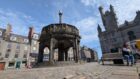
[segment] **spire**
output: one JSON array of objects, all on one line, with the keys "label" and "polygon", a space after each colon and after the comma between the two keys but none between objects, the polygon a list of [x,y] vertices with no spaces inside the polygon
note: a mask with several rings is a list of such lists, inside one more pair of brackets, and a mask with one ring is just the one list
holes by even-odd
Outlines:
[{"label": "spire", "polygon": [[98,28],[97,28],[99,33],[103,31],[102,30],[99,24],[98,23]]},{"label": "spire", "polygon": [[103,7],[101,6],[100,5],[99,9],[101,16],[104,15],[103,11]]},{"label": "spire", "polygon": [[136,15],[134,21],[134,22],[139,24],[140,18],[140,11],[138,11],[140,10],[136,11]]},{"label": "spire", "polygon": [[114,8],[110,3],[110,11],[114,13]]},{"label": "spire", "polygon": [[126,19],[125,21],[125,25],[127,25],[128,27],[129,23]]},{"label": "spire", "polygon": [[104,15],[103,8],[104,7],[100,6],[99,9],[102,20],[104,26],[105,26],[105,22]]},{"label": "spire", "polygon": [[59,12],[59,23],[62,23],[62,17],[63,13],[60,11]]}]

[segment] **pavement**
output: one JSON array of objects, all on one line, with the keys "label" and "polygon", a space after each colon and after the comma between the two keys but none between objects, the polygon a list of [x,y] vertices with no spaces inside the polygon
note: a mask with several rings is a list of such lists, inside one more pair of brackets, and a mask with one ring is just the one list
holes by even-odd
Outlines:
[{"label": "pavement", "polygon": [[135,64],[137,65],[131,66],[124,66],[108,65],[102,65],[95,62],[93,63],[88,63],[79,65],[75,65],[59,67],[52,67],[40,68],[26,69],[12,70],[8,70],[0,71],[0,79],[140,79],[139,77],[140,69],[140,63]]}]

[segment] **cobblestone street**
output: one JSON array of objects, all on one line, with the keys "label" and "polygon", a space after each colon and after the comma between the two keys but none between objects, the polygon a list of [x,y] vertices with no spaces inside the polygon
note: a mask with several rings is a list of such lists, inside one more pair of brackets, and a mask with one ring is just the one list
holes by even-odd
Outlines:
[{"label": "cobblestone street", "polygon": [[12,70],[10,70],[0,71],[0,79],[139,79],[138,73],[140,70],[138,67],[140,67],[140,66],[139,62],[137,65],[131,66],[117,66],[113,65],[115,66],[107,65],[100,65],[96,63],[86,63],[88,64],[76,65],[72,66],[56,67],[39,68],[29,69]]}]

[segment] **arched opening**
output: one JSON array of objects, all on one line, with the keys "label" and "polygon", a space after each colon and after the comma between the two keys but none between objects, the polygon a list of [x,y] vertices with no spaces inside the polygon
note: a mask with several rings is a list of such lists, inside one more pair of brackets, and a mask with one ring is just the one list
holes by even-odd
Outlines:
[{"label": "arched opening", "polygon": [[44,50],[43,57],[43,61],[49,61],[49,55],[50,51],[48,47],[45,47]]},{"label": "arched opening", "polygon": [[[48,60],[49,60],[49,64],[55,64],[55,61],[66,61],[75,60],[73,61],[78,62],[79,58],[79,52],[80,38],[82,37],[80,37],[78,29],[74,26],[65,24],[61,23],[63,24],[53,24],[46,26],[42,29],[43,30],[41,31],[46,33],[42,33],[39,40],[39,48],[38,63],[42,63],[43,61],[43,59]],[[44,48],[46,51],[46,46],[48,47],[49,51],[49,53],[45,53]],[[67,26],[67,30],[66,28]],[[69,30],[70,29],[72,30]]]},{"label": "arched opening", "polygon": [[54,49],[54,61],[58,61],[58,48],[56,49]]},{"label": "arched opening", "polygon": [[70,47],[68,51],[68,59],[69,61],[73,61],[74,60],[73,47]]},{"label": "arched opening", "polygon": [[132,31],[128,31],[127,33],[130,41],[137,39],[136,38],[135,33]]}]

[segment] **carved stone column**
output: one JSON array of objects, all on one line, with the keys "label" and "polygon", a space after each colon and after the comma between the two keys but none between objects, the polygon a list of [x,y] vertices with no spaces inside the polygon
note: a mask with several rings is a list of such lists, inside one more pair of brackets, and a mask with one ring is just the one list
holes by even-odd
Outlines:
[{"label": "carved stone column", "polygon": [[80,52],[80,43],[77,39],[77,59],[80,60],[80,55],[81,57]]},{"label": "carved stone column", "polygon": [[75,53],[76,57],[76,62],[78,62],[78,46],[77,42],[78,44],[77,39],[76,37],[75,42],[75,49],[76,53],[75,51],[76,55]]},{"label": "carved stone column", "polygon": [[73,58],[75,62],[76,60],[76,51],[75,42],[73,42]]},{"label": "carved stone column", "polygon": [[51,38],[50,41],[50,48],[49,59],[50,63],[54,63],[54,45],[53,41],[54,43],[54,38]]}]

